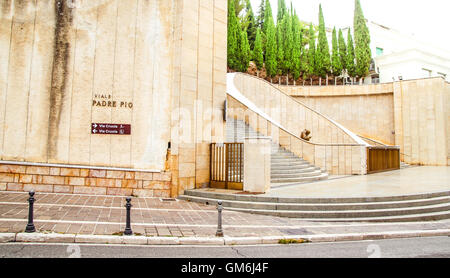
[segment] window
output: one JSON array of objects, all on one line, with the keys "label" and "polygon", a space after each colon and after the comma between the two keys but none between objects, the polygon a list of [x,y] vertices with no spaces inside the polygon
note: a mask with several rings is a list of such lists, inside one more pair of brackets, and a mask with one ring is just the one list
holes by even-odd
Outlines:
[{"label": "window", "polygon": [[379,47],[376,47],[376,56],[380,56],[384,54],[383,53],[384,49]]}]

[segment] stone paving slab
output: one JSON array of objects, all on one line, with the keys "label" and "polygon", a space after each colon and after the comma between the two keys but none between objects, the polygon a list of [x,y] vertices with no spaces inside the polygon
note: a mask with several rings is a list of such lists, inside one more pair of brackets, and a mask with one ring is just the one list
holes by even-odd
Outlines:
[{"label": "stone paving slab", "polygon": [[[323,238],[328,241],[334,241],[333,235],[339,235],[340,240],[359,239],[369,239],[373,237],[385,237],[385,233],[391,233],[396,236],[408,235],[412,236],[429,235],[439,231],[450,230],[450,220],[429,222],[391,223],[343,223],[309,222],[299,219],[260,215],[225,210],[223,214],[223,228],[225,236],[223,244],[233,244],[233,238],[238,238],[242,244],[267,243],[273,243],[280,239],[292,237],[308,237],[319,241]],[[105,236],[99,242],[106,242],[109,237],[119,237],[125,228],[125,197],[42,193],[36,193],[35,198],[34,223],[38,234],[56,234],[55,240],[63,240],[70,241],[70,235],[65,238],[57,238],[57,234],[78,235],[78,240],[88,241],[96,236]],[[140,238],[134,238],[122,243],[135,244],[143,244],[146,238],[148,244],[162,242],[169,244],[186,244],[193,242],[193,238],[203,238],[195,241],[199,244],[218,244],[215,234],[217,229],[217,211],[215,207],[183,201],[166,202],[159,198],[133,198],[131,216],[133,233]],[[27,222],[28,212],[27,193],[13,192],[0,192],[0,233],[6,238],[11,238],[11,234],[23,235]],[[42,239],[38,235],[36,241],[43,240],[48,241],[54,240],[47,236]],[[176,238],[179,240],[168,240],[168,238]],[[410,231],[423,231],[416,233]],[[165,239],[159,241],[155,238]]]}]

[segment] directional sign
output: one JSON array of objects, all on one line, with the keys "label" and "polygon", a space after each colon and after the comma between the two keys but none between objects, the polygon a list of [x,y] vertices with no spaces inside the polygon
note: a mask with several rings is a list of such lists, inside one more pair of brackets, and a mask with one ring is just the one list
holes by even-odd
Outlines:
[{"label": "directional sign", "polygon": [[119,124],[99,123],[92,123],[91,126],[91,133],[94,134],[99,134],[120,135],[130,135],[131,133],[131,125],[127,124]]}]

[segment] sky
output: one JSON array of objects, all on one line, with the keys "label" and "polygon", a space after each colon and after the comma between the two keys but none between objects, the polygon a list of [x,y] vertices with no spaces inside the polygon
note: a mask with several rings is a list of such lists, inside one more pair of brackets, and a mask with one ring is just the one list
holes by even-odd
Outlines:
[{"label": "sky", "polygon": [[[450,51],[450,0],[360,0],[364,15],[366,19],[391,28],[400,31],[405,34],[411,35],[420,40]],[[300,20],[308,22],[318,23],[319,3],[322,7],[326,26],[331,28],[335,26],[338,28],[353,27],[354,0],[292,0],[293,6],[296,10]],[[251,0],[253,10],[257,15],[261,0]],[[270,0],[274,16],[276,16],[277,10],[277,0]],[[285,0],[289,8],[291,0]]]}]

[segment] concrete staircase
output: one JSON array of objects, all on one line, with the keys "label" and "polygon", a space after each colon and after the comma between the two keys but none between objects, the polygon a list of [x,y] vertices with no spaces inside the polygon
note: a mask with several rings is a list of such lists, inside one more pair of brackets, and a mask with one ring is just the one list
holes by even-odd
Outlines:
[{"label": "concrete staircase", "polygon": [[297,218],[307,221],[340,222],[394,222],[427,221],[435,220],[450,219],[450,191],[411,195],[363,198],[287,198],[252,195],[247,195],[228,193],[218,193],[213,191],[201,190],[187,190],[179,199],[212,205],[216,204],[218,200],[222,200],[226,210],[245,212],[249,213],[284,217]]},{"label": "concrete staircase", "polygon": [[[302,183],[323,180],[328,178],[327,172],[311,164],[287,150],[272,142],[271,151],[271,179],[272,187],[276,187],[281,185],[293,183]],[[243,121],[232,119],[227,119],[226,129],[227,127],[227,142],[243,142],[244,137],[248,137],[263,136],[244,123]]]}]

